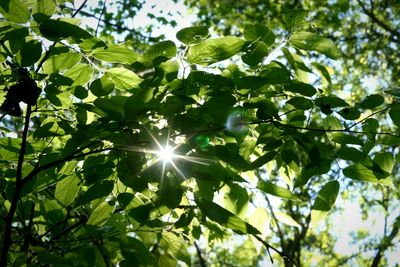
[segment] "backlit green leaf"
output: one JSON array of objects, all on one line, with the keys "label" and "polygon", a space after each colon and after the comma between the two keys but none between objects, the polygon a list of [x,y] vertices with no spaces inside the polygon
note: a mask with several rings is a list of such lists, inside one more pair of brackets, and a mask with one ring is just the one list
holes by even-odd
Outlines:
[{"label": "backlit green leaf", "polygon": [[105,75],[110,78],[111,78],[114,83],[116,88],[118,89],[125,90],[131,90],[137,87],[142,81],[142,77],[141,79],[138,75],[131,71],[127,69],[123,68],[114,68],[107,70]]},{"label": "backlit green leaf", "polygon": [[96,199],[108,196],[112,191],[114,186],[114,182],[110,180],[106,180],[94,184],[84,193],[78,198],[77,203],[78,205],[82,205]]},{"label": "backlit green leaf", "polygon": [[376,171],[374,171],[373,166],[369,167],[365,166],[361,164],[355,164],[347,167],[343,170],[343,174],[348,177],[355,180],[364,181],[382,184],[383,185],[388,186],[393,188],[393,184],[392,180],[388,177],[389,173],[383,171],[377,166],[375,166]]},{"label": "backlit green leaf", "polygon": [[191,44],[199,43],[200,42],[207,37],[209,33],[208,31],[208,27],[206,26],[192,26],[194,27],[189,27],[179,30],[176,34],[177,39],[183,43],[188,45]]},{"label": "backlit green leaf", "polygon": [[56,2],[53,0],[37,0],[32,10],[32,13],[35,20],[40,23],[41,22],[45,20],[50,18],[55,12],[57,8]]},{"label": "backlit green leaf", "polygon": [[292,200],[296,201],[300,201],[300,198],[292,193],[291,191],[287,189],[276,185],[268,181],[259,180],[257,187],[259,189],[263,191],[268,194],[273,195],[278,197]]},{"label": "backlit green leaf", "polygon": [[211,201],[197,197],[196,201],[203,214],[205,214],[209,219],[218,223],[226,227],[231,229],[235,232],[239,234],[261,234],[258,230],[246,222],[241,219],[231,212],[225,209]]},{"label": "backlit green leaf", "polygon": [[244,38],[249,41],[261,41],[267,45],[268,46],[272,45],[273,44],[275,40],[275,36],[273,32],[268,28],[262,24],[255,24],[253,25],[247,25],[244,30]]},{"label": "backlit green leaf", "polygon": [[189,62],[202,65],[209,65],[229,58],[241,51],[246,42],[242,39],[237,37],[230,36],[218,38],[209,39],[202,42],[194,45],[190,47],[187,56]]},{"label": "backlit green leaf", "polygon": [[264,43],[260,41],[254,41],[254,42],[250,44],[247,48],[245,52],[245,54],[243,54],[241,58],[242,58],[243,62],[251,66],[255,66],[261,62],[265,56],[267,56],[269,52],[269,50],[268,46]]},{"label": "backlit green leaf", "polygon": [[110,203],[106,202],[101,202],[93,211],[90,216],[86,224],[100,226],[104,224],[110,217],[114,211],[115,207],[115,206]]},{"label": "backlit green leaf", "polygon": [[43,65],[43,73],[49,74],[54,73],[58,73],[62,70],[69,68],[75,65],[80,62],[82,56],[66,48],[61,47],[57,47],[53,49],[52,48],[51,56],[47,59]]},{"label": "backlit green leaf", "polygon": [[325,218],[333,206],[336,200],[339,190],[340,186],[339,182],[335,180],[336,181],[331,181],[324,185],[323,187],[319,192],[316,199],[315,200],[311,213],[311,227],[315,227],[323,218]]},{"label": "backlit green leaf", "polygon": [[89,88],[92,93],[96,96],[101,97],[99,96],[104,96],[110,93],[114,90],[115,87],[113,82],[110,78],[105,75],[100,78],[96,79],[90,84]]},{"label": "backlit green leaf", "polygon": [[77,85],[84,86],[91,78],[91,76],[93,72],[93,68],[86,64],[76,64],[64,72],[64,76],[71,78],[73,81],[73,86],[79,86]]},{"label": "backlit green leaf", "polygon": [[70,175],[57,183],[55,191],[55,195],[56,199],[66,206],[70,205],[73,202],[78,191],[80,186],[80,179],[75,175]]},{"label": "backlit green leaf", "polygon": [[93,53],[93,57],[99,60],[107,61],[108,62],[126,64],[130,64],[134,63],[137,59],[138,58],[138,54],[136,53],[131,49],[123,45],[114,46],[110,46],[103,50],[97,51]]},{"label": "backlit green leaf", "polygon": [[30,13],[26,1],[18,0],[3,0],[1,1],[0,2],[0,12],[7,20],[18,23],[25,23],[28,21],[30,17]]},{"label": "backlit green leaf", "polygon": [[341,56],[341,52],[331,40],[327,38],[322,37],[315,33],[307,32],[296,32],[290,37],[289,42],[295,47],[300,49],[312,51],[316,51],[325,55],[333,59],[337,59]]},{"label": "backlit green leaf", "polygon": [[296,227],[300,228],[301,226],[290,216],[282,212],[275,212],[275,216],[278,221],[287,225]]},{"label": "backlit green leaf", "polygon": [[153,45],[148,49],[145,52],[139,59],[140,62],[142,62],[147,65],[158,65],[162,62],[166,61],[171,58],[176,56],[177,50],[175,43],[171,41],[164,41]]}]

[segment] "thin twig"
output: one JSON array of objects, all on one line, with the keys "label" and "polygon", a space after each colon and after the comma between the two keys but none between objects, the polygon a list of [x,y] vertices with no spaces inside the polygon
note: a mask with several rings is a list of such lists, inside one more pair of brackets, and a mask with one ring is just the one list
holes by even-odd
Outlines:
[{"label": "thin twig", "polygon": [[73,14],[72,17],[73,18],[81,11],[86,4],[88,0],[85,0]]},{"label": "thin twig", "polygon": [[199,258],[200,265],[201,267],[205,267],[207,266],[205,261],[203,257],[202,258],[202,254],[201,251],[197,243],[195,242],[194,241],[194,245],[196,249],[196,252]]},{"label": "thin twig", "polygon": [[95,36],[97,36],[98,31],[100,23],[106,7],[106,0],[104,0],[103,5],[100,16],[98,19],[98,21],[95,32]]}]

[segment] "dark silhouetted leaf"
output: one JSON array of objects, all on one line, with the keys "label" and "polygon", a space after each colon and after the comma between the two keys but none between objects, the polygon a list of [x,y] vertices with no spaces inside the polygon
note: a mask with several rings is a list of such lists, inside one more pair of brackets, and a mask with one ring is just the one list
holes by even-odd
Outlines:
[{"label": "dark silhouetted leaf", "polygon": [[384,97],[378,94],[374,94],[368,96],[360,102],[359,106],[364,109],[373,109],[383,104],[384,102]]}]

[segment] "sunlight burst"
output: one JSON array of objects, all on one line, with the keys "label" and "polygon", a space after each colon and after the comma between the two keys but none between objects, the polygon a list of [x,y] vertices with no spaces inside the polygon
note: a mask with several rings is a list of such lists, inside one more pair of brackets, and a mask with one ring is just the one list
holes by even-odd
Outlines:
[{"label": "sunlight burst", "polygon": [[166,163],[171,163],[175,155],[174,152],[173,148],[172,148],[168,146],[164,146],[166,147],[161,147],[159,151],[157,153],[159,159]]}]

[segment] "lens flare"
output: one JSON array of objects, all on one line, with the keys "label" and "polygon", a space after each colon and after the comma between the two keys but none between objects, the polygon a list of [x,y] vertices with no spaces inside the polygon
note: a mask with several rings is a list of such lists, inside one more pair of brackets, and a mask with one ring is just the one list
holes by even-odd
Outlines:
[{"label": "lens flare", "polygon": [[161,147],[157,154],[158,158],[164,162],[167,163],[171,163],[174,157],[174,151],[171,147],[167,146],[163,147]]},{"label": "lens flare", "polygon": [[148,149],[144,147],[127,146],[119,147],[120,149],[154,155],[151,165],[146,168],[150,168],[158,163],[161,163],[161,181],[163,180],[166,174],[170,170],[178,176],[184,180],[188,179],[180,167],[179,168],[178,162],[181,161],[189,162],[195,164],[199,164],[208,166],[210,162],[214,162],[212,160],[196,157],[191,156],[186,153],[179,152],[179,148],[183,143],[178,144],[173,146],[170,145],[170,137],[169,132],[165,143],[161,142],[145,127],[144,128],[151,138],[156,149]]}]

